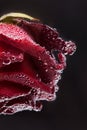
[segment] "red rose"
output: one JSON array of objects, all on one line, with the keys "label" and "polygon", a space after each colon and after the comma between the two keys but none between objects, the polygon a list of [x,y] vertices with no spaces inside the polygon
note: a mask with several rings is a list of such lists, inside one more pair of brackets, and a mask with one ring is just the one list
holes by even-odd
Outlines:
[{"label": "red rose", "polygon": [[[70,41],[68,42],[60,38],[58,33],[55,29],[41,23],[37,20],[29,16],[23,14],[21,15],[17,14],[16,17],[14,13],[1,17],[0,28],[0,113],[5,114],[11,114],[24,110],[32,110],[39,111],[42,109],[42,105],[41,101],[44,100],[50,101],[55,100],[58,88],[57,84],[61,77],[62,72],[66,66],[66,55],[68,54],[72,55],[76,49],[76,47],[74,43]],[[58,57],[56,56],[55,58],[55,56],[57,52],[58,53]],[[24,18],[28,18],[30,19],[24,20]]]}]

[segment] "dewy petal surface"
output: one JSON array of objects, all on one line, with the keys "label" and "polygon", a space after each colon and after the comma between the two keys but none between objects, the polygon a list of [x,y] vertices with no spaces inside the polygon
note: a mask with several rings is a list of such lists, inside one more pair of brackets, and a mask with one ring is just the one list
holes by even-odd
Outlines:
[{"label": "dewy petal surface", "polygon": [[[43,80],[47,80],[48,82],[52,82],[57,76],[57,70],[56,68],[57,64],[55,60],[50,56],[48,51],[46,51],[46,49],[35,42],[32,38],[32,36],[27,34],[24,30],[19,28],[19,27],[9,24],[1,24],[1,28],[0,32],[1,36],[1,41],[5,40],[3,41],[6,42],[7,40],[8,44],[9,44],[23,51],[29,53],[31,56],[36,57],[32,59],[34,60],[39,71],[38,70],[39,74],[42,70],[43,74],[44,75],[40,74],[40,76],[41,76]],[[6,30],[7,27],[7,32]]]},{"label": "dewy petal surface", "polygon": [[50,26],[42,24],[43,23],[37,22],[39,23],[33,22],[28,22],[24,20],[16,19],[15,20],[17,23],[18,21],[18,26],[22,27],[24,29],[29,33],[30,32],[34,37],[37,42],[38,43],[42,46],[45,46],[47,50],[48,49],[50,51],[54,49],[64,53],[66,54],[70,54],[71,55],[75,52],[76,48],[76,46],[74,42],[70,41],[64,41],[59,35],[59,34],[55,28],[51,28]]},{"label": "dewy petal surface", "polygon": [[[76,48],[75,43],[74,43],[70,41],[68,42],[59,37],[59,33],[54,29],[48,26],[37,21],[31,21],[33,20],[27,21],[22,19],[24,18],[21,17],[19,18],[12,16],[10,23],[5,23],[7,21],[3,21],[4,23],[0,23],[0,113],[3,114],[11,114],[24,110],[32,110],[39,111],[42,109],[42,105],[41,100],[51,101],[55,100],[56,96],[56,92],[58,91],[58,87],[57,84],[61,77],[62,72],[66,66],[66,56],[67,54],[71,55],[75,52]],[[56,50],[58,54],[56,58],[52,52]]]}]

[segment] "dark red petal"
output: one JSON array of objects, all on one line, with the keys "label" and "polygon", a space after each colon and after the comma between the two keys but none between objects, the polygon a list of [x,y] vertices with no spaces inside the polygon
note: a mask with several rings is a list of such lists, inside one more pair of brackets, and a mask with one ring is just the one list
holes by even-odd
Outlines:
[{"label": "dark red petal", "polygon": [[3,98],[2,103],[0,100],[0,107],[1,105],[0,110],[0,112],[4,114],[12,114],[16,112],[21,111],[25,109],[26,110],[31,110],[40,111],[42,109],[42,105],[40,101],[41,100],[46,100],[51,101],[55,99],[56,97],[56,95],[54,94],[50,94],[43,92],[45,91],[40,91],[40,89],[34,90],[36,89],[30,89],[29,93],[27,94],[20,95],[12,98],[13,97],[9,98],[5,98],[5,101]]},{"label": "dark red petal", "polygon": [[1,68],[0,77],[0,81],[8,81],[20,84],[24,86],[24,87],[26,86],[31,87],[37,89],[39,88],[40,90],[45,91],[49,93],[53,93],[53,89],[51,88],[49,88],[51,87],[45,84],[45,83],[40,81],[38,77],[37,78],[38,71],[36,71],[33,65],[32,61],[29,57],[29,55],[27,59],[27,55],[26,57],[25,55],[24,60],[21,64],[16,65],[18,64],[14,65],[16,66],[12,65],[11,65],[2,69]]},{"label": "dark red petal", "polygon": [[19,111],[26,110],[31,110],[40,111],[42,109],[42,105],[40,101],[41,100],[46,100],[50,101],[54,100],[56,96],[54,95],[49,94],[42,92],[39,91],[34,89],[30,89],[32,90],[28,93],[30,94],[24,95],[10,99],[3,102],[0,102],[1,108],[0,107],[0,112],[4,114],[11,114],[15,113]]},{"label": "dark red petal", "polygon": [[0,23],[0,41],[2,41],[9,44],[10,45],[20,49],[21,50],[30,54],[38,58],[39,54],[39,53],[43,53],[45,50],[45,49],[37,44],[36,43],[31,37],[31,36],[26,33],[28,32],[26,32],[22,29],[17,26],[10,24]]},{"label": "dark red petal", "polygon": [[[42,23],[31,22],[27,22],[23,20],[19,20],[17,24],[17,25],[8,24],[4,23],[0,23],[0,68],[0,112],[4,114],[12,114],[19,111],[24,110],[28,110],[26,109],[32,110],[32,109],[36,111],[41,110],[42,106],[40,101],[42,100],[46,100],[50,101],[55,100],[56,96],[55,93],[57,92],[58,88],[57,83],[61,76],[62,70],[65,68],[66,64],[66,59],[65,55],[69,54],[73,54],[76,48],[75,44],[72,41],[66,42],[60,38],[58,32],[54,29],[46,25],[40,24]],[[52,53],[53,49],[58,51],[59,52],[58,57],[58,61],[53,57]],[[14,62],[12,58],[13,57],[15,58]],[[8,63],[10,59],[11,63]]]},{"label": "dark red petal", "polygon": [[[33,87],[31,88],[39,89],[46,92],[51,93],[52,93],[52,91],[50,87],[43,83],[33,78],[28,75],[27,75],[22,72],[21,73],[19,72],[14,72],[16,73],[12,72],[8,73],[4,72],[6,73],[0,73],[0,81],[7,81],[12,82],[23,85],[24,86]],[[8,92],[8,88],[7,86],[7,90]],[[6,90],[5,92],[7,93]]]},{"label": "dark red petal", "polygon": [[46,25],[43,25],[43,28],[40,35],[40,41],[45,47],[46,45],[46,47],[48,50],[55,49],[59,51],[60,52],[64,53],[65,55],[70,54],[71,55],[75,52],[76,48],[75,43],[74,43],[70,41],[65,41],[61,38],[59,36],[58,32],[54,29]]},{"label": "dark red petal", "polygon": [[[48,76],[46,74],[45,79],[46,77],[46,76],[49,77],[50,75],[51,80],[49,81],[53,81],[54,80],[57,73],[57,64],[55,60],[51,57],[44,47],[42,47],[34,41],[33,40],[31,37],[31,35],[29,35],[22,29],[14,25],[8,24],[0,24],[0,40],[5,42],[11,45],[17,47],[15,48],[19,48],[19,49],[24,51],[25,52],[29,53],[30,55],[34,57],[38,60],[41,60],[42,64],[46,64],[47,64],[47,68],[46,66],[43,76],[44,75],[49,72],[49,75]],[[42,66],[43,69],[43,65]],[[41,69],[41,66],[40,67]]]},{"label": "dark red petal", "polygon": [[3,101],[4,101],[11,98],[18,97],[21,95],[26,95],[28,92],[29,94],[29,92],[31,88],[26,87],[26,88],[23,86],[19,84],[17,84],[10,82],[4,81],[6,80],[2,81],[0,79],[0,102]]},{"label": "dark red petal", "polygon": [[35,96],[33,91],[30,91],[32,92],[28,95],[17,97],[13,99],[9,100],[8,100],[4,103],[2,102],[0,103],[2,106],[0,110],[1,113],[6,114],[11,114],[15,113],[19,111],[26,110],[31,110],[40,111],[42,109],[42,105],[39,100],[38,103],[36,99],[35,100],[36,96],[36,94]]},{"label": "dark red petal", "polygon": [[8,44],[20,49],[20,50],[24,50],[23,51],[28,53],[33,56],[37,58],[37,59],[42,58],[40,59],[44,62],[45,59],[49,64],[50,65],[52,66],[53,64],[54,68],[56,64],[54,63],[56,63],[54,59],[53,61],[53,58],[50,56],[49,55],[46,51],[47,50],[43,47],[42,47],[38,44],[32,39],[31,35],[28,35],[27,32],[26,32],[22,29],[17,26],[9,24],[0,23],[0,41],[4,41],[4,42],[8,43]]},{"label": "dark red petal", "polygon": [[29,33],[31,33],[31,35],[35,38],[36,42],[40,44],[40,45],[45,47],[47,50],[52,51],[50,50],[55,49],[65,54],[66,56],[67,54],[71,55],[75,52],[76,48],[75,42],[74,44],[72,41],[64,41],[61,37],[60,39],[59,34],[55,28],[52,28],[47,25],[42,24],[40,23],[32,22],[28,22],[24,20],[16,19],[14,20],[18,21],[18,25],[24,29]]},{"label": "dark red petal", "polygon": [[18,62],[22,62],[24,59],[24,57],[23,52],[22,52],[18,49],[16,49],[11,46],[10,46],[7,44],[3,42],[0,42],[0,68],[4,66],[7,66],[11,64],[12,63]]}]

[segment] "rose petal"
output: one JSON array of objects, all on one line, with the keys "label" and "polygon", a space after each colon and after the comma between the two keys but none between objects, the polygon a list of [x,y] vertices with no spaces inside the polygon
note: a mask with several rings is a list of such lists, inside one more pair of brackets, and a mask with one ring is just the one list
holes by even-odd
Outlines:
[{"label": "rose petal", "polygon": [[26,88],[23,86],[19,84],[16,84],[11,82],[3,81],[2,83],[0,78],[0,102],[3,101],[4,101],[11,98],[18,97],[21,95],[23,95],[29,93],[29,92],[31,88],[26,87]]},{"label": "rose petal", "polygon": [[8,100],[4,105],[3,103],[3,107],[0,109],[0,113],[1,112],[4,114],[13,114],[20,111],[25,110],[32,110],[32,109],[36,111],[40,111],[42,109],[42,105],[39,100],[38,102],[36,101],[35,100],[34,92],[30,92],[32,93],[30,95],[22,96],[21,96],[17,98],[11,99],[13,100]]},{"label": "rose petal", "polygon": [[[13,18],[14,12],[13,14],[7,15],[1,20],[6,20],[10,15],[12,24],[2,23],[0,23],[0,46],[1,44],[0,51],[0,68],[1,66],[0,73],[0,113],[7,114],[12,114],[16,112],[29,109],[29,110],[33,110],[38,111],[42,109],[42,105],[40,101],[45,100],[50,101],[55,100],[56,96],[55,92],[56,93],[58,89],[57,83],[61,76],[62,71],[66,66],[66,59],[65,55],[69,54],[72,55],[76,49],[76,47],[74,43],[70,41],[66,42],[60,38],[58,32],[54,29],[48,26],[35,21],[35,22],[31,21],[27,22],[26,21],[22,19],[23,15],[23,13],[20,19],[19,19],[14,16]],[[58,51],[58,57],[56,62],[56,59],[52,53],[54,49]],[[15,58],[14,63],[12,60],[12,56],[16,57]],[[26,16],[24,15],[24,17],[28,17]]]},{"label": "rose petal", "polygon": [[[54,78],[55,80],[55,78],[57,74],[57,64],[55,60],[49,55],[49,51],[48,53],[45,48],[40,46],[39,44],[35,43],[31,37],[31,35],[29,35],[22,29],[16,26],[9,24],[0,24],[1,29],[0,32],[1,35],[0,36],[1,41],[5,40],[3,41],[6,42],[7,40],[8,44],[9,44],[18,48],[21,50],[22,50],[28,53],[32,56],[36,58],[39,62],[40,59],[42,62],[42,64],[47,64],[47,67],[45,68],[43,76],[46,74],[47,74],[47,70],[49,70],[48,73],[49,71],[49,76],[46,75],[45,78],[46,80],[46,77],[50,77],[51,78],[50,83]],[[41,67],[39,67],[39,69],[42,70],[42,69],[40,69]],[[43,65],[42,67],[43,68]]]},{"label": "rose petal", "polygon": [[76,47],[75,43],[74,43],[71,41],[64,41],[60,36],[59,38],[59,34],[55,28],[52,28],[47,25],[41,24],[43,23],[31,22],[32,21],[28,22],[24,20],[19,19],[15,19],[16,22],[18,22],[18,26],[19,26],[26,30],[27,32],[32,34],[38,44],[39,43],[41,46],[45,46],[46,49],[50,51],[54,49],[55,49],[67,55],[67,54],[71,55],[76,51]]},{"label": "rose petal", "polygon": [[[20,84],[24,86],[32,87],[37,89],[39,88],[43,91],[45,91],[49,93],[53,93],[53,92],[52,88],[51,88],[45,84],[38,80],[37,75],[37,73],[34,67],[33,66],[32,61],[29,62],[29,56],[28,59],[25,57],[24,61],[20,64],[19,65],[15,71],[14,68],[12,69],[12,66],[14,67],[14,65],[11,65],[10,67],[9,65],[8,70],[5,66],[5,68],[1,70],[0,77],[0,81],[8,81]],[[26,69],[25,67],[26,65]],[[7,70],[7,72],[5,71]]]},{"label": "rose petal", "polygon": [[24,58],[23,56],[23,52],[21,52],[21,51],[10,46],[3,42],[1,42],[0,45],[0,68],[4,66],[9,65],[12,63],[18,62],[22,62]]}]

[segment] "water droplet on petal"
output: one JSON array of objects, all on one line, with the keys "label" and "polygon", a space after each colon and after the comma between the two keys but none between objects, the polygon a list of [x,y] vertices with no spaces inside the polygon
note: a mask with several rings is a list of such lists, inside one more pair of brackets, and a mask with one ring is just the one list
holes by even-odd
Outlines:
[{"label": "water droplet on petal", "polygon": [[7,65],[11,64],[11,62],[10,58],[8,58],[3,61],[3,65]]},{"label": "water droplet on petal", "polygon": [[44,64],[45,65],[47,65],[46,61]]},{"label": "water droplet on petal", "polygon": [[40,56],[38,59],[39,60],[41,60]]},{"label": "water droplet on petal", "polygon": [[50,69],[53,69],[53,67],[50,67]]},{"label": "water droplet on petal", "polygon": [[47,72],[48,72],[48,69],[44,70]]},{"label": "water droplet on petal", "polygon": [[55,92],[58,92],[59,88],[56,84],[55,88]]},{"label": "water droplet on petal", "polygon": [[50,83],[51,84],[53,84],[52,80]]},{"label": "water droplet on petal", "polygon": [[39,78],[39,82],[41,82],[41,78]]},{"label": "water droplet on petal", "polygon": [[11,58],[13,62],[16,58],[17,57],[13,56]]},{"label": "water droplet on petal", "polygon": [[36,74],[36,77],[38,77],[38,74]]}]

